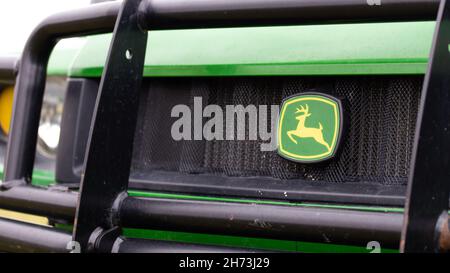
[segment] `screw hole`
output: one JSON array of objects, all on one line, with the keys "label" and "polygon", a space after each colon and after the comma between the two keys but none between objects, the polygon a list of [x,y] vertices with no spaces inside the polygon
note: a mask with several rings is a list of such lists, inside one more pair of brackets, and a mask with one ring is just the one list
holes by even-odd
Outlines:
[{"label": "screw hole", "polygon": [[127,60],[131,60],[133,56],[130,49],[127,49],[125,53],[125,56]]}]

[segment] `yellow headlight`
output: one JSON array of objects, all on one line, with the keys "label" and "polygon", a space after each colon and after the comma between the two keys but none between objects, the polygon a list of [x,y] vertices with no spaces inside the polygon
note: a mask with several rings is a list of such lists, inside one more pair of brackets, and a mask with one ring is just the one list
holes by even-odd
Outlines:
[{"label": "yellow headlight", "polygon": [[7,88],[0,92],[0,127],[2,131],[5,135],[8,135],[10,126],[10,123],[12,115],[13,104],[14,88],[12,87],[7,87]]}]

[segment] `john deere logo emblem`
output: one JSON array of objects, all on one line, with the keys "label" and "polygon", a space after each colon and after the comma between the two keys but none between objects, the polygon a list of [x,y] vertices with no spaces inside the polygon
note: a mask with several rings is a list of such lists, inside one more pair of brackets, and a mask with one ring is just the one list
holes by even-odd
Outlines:
[{"label": "john deere logo emblem", "polygon": [[335,154],[339,143],[342,126],[342,109],[340,101],[334,98],[324,94],[314,93],[304,93],[284,99],[281,109],[280,118],[278,128],[278,153],[284,158],[298,162],[307,163],[318,162],[332,158]]}]

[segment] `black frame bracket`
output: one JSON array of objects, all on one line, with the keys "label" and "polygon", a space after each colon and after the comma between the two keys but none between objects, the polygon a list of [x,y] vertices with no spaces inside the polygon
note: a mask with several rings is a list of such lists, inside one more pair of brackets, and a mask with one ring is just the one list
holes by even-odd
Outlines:
[{"label": "black frame bracket", "polygon": [[423,85],[421,101],[417,120],[416,131],[406,198],[404,223],[401,244],[401,252],[429,252],[450,251],[450,242],[448,226],[449,216],[448,212],[450,192],[450,59],[450,1],[442,0],[438,13],[434,37],[429,59],[428,68]]},{"label": "black frame bracket", "polygon": [[98,227],[108,231],[99,233],[98,240],[111,240],[112,234],[119,236],[120,232],[114,224],[114,214],[113,206],[117,199],[127,194],[128,183],[130,172],[132,153],[132,146],[136,124],[139,95],[143,72],[147,39],[147,31],[141,29],[138,23],[138,11],[141,0],[125,0],[119,13],[110,47],[108,56],[100,83],[87,149],[84,168],[84,174],[82,178],[73,239],[80,243],[82,251],[91,250],[97,244],[103,245],[106,243],[96,242],[93,246],[91,236]]}]

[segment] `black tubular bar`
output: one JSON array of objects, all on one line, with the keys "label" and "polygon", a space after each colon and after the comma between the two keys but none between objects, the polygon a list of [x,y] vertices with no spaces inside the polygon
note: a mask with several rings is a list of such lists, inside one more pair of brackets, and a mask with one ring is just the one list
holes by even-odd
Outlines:
[{"label": "black tubular bar", "polygon": [[28,183],[31,179],[35,154],[38,128],[46,77],[48,59],[53,48],[59,39],[67,37],[86,35],[90,34],[111,32],[113,28],[121,3],[112,2],[110,3],[102,3],[71,11],[59,13],[49,17],[36,27],[26,44],[21,57],[15,89],[13,113],[5,163],[4,181],[25,179]]},{"label": "black tubular bar", "polygon": [[[68,252],[74,249],[75,245],[71,244],[72,240],[71,234],[57,229],[44,226],[40,226],[8,219],[0,218],[0,252],[30,252],[35,253],[64,252]],[[261,252],[259,251],[239,248],[183,243],[155,240],[136,239],[132,238],[118,237],[113,247],[112,252],[119,253],[210,253],[238,253]]]},{"label": "black tubular bar", "polygon": [[69,233],[45,226],[41,226],[0,218],[0,252],[6,251],[7,252],[69,252],[68,245],[72,240],[71,236]]},{"label": "black tubular bar", "polygon": [[[148,198],[128,197],[123,200],[120,215],[121,225],[132,228],[167,229],[188,232],[207,232],[213,234],[259,237],[268,237],[289,240],[296,240],[300,238],[322,242],[327,238],[337,242],[349,237],[352,243],[361,245],[375,239],[380,242],[382,246],[398,246],[401,230],[403,215],[396,213],[383,213],[358,211],[287,206],[263,205],[240,203],[212,202],[185,200]],[[3,208],[71,221],[75,214],[77,194],[73,192],[60,191],[28,186],[16,186],[0,193],[0,203]],[[355,231],[348,236],[348,230]]]},{"label": "black tubular bar", "polygon": [[[321,209],[314,209],[285,206],[281,207],[265,205],[252,205],[236,203],[215,203],[211,207],[209,203],[183,200],[143,198],[127,197],[121,208],[121,223],[127,227],[158,229],[165,228],[187,232],[199,232],[204,229],[211,233],[225,235],[229,233],[237,235],[255,237],[268,236],[274,238],[289,240],[295,240],[302,236],[302,232],[312,225],[324,227],[327,231],[327,237],[308,238],[313,241],[324,242],[326,238],[338,238],[343,234],[338,230],[333,229],[333,223],[319,218],[309,221],[300,221],[287,215],[292,212],[301,219],[307,219],[311,215],[321,211]],[[0,191],[0,208],[63,220],[70,222],[74,220],[78,196],[76,192],[58,188],[46,188],[23,185],[19,185]],[[341,230],[352,229],[358,236],[352,236],[354,244],[360,245],[372,239],[376,235],[377,239],[382,245],[391,246],[398,246],[400,239],[402,215],[391,213],[361,212],[356,213],[348,210],[336,209],[331,209],[326,212],[332,217],[346,216]],[[242,213],[249,209],[264,211],[265,222],[275,226],[283,225],[283,231],[274,233],[267,230],[260,230],[257,225],[249,225],[244,232],[241,228],[243,223],[251,223],[255,221],[253,214]],[[198,205],[195,213],[187,212],[183,204]],[[379,219],[379,223],[374,225],[360,221],[365,217],[369,219]],[[218,223],[221,221],[226,222],[227,230],[219,226],[209,226],[210,223]],[[206,219],[204,215],[215,215],[207,221],[194,222],[200,219]],[[226,216],[222,217],[224,212],[221,206],[231,209]],[[226,217],[232,214],[234,219],[241,219],[239,223]],[[282,218],[279,210],[285,211]],[[379,224],[380,223],[389,223],[389,225]],[[286,230],[291,233],[283,234]],[[182,223],[178,227],[176,223]],[[255,233],[251,230],[255,228]]]},{"label": "black tubular bar", "polygon": [[13,84],[15,81],[15,79],[17,71],[17,66],[18,62],[17,58],[11,57],[2,57],[4,58],[0,58],[0,84]]},{"label": "black tubular bar", "polygon": [[75,215],[76,205],[78,194],[73,192],[56,188],[51,188],[47,189],[25,185],[20,185],[0,190],[0,207],[6,209],[27,213],[45,216],[64,220],[73,221]]},{"label": "black tubular bar", "polygon": [[435,20],[440,0],[382,0],[382,4],[377,6],[368,4],[367,0],[213,0],[192,0],[188,1],[182,0],[148,0],[141,5],[141,24],[144,28],[153,30],[170,29],[195,28],[234,27],[259,26],[290,25],[312,23],[357,22],[419,20]]},{"label": "black tubular bar", "polygon": [[173,242],[169,241],[153,240],[139,239],[119,237],[116,241],[112,249],[112,253],[248,253],[261,252],[261,251],[246,249],[230,247],[213,246],[209,245],[204,245],[185,243]]},{"label": "black tubular bar", "polygon": [[120,212],[121,227],[163,230],[228,235],[270,238],[274,239],[352,244],[364,246],[370,241],[379,241],[382,247],[392,247],[397,248],[399,244],[403,217],[402,213],[390,213],[358,211],[291,206],[283,206],[248,203],[231,203],[207,201],[128,197],[123,200]]},{"label": "black tubular bar", "polygon": [[[176,230],[186,232],[204,232],[223,235],[232,234],[237,236],[266,237],[288,240],[297,240],[301,238],[321,242],[328,240],[339,241],[349,238],[353,244],[360,245],[376,239],[383,246],[398,246],[403,218],[403,214],[355,211],[339,209],[327,209],[290,206],[260,205],[256,204],[167,199],[128,197],[123,200],[120,215],[120,222],[122,226],[133,228],[164,229]],[[16,186],[0,193],[0,203],[3,208],[70,221],[74,219],[76,205],[77,193],[26,186]]]}]

